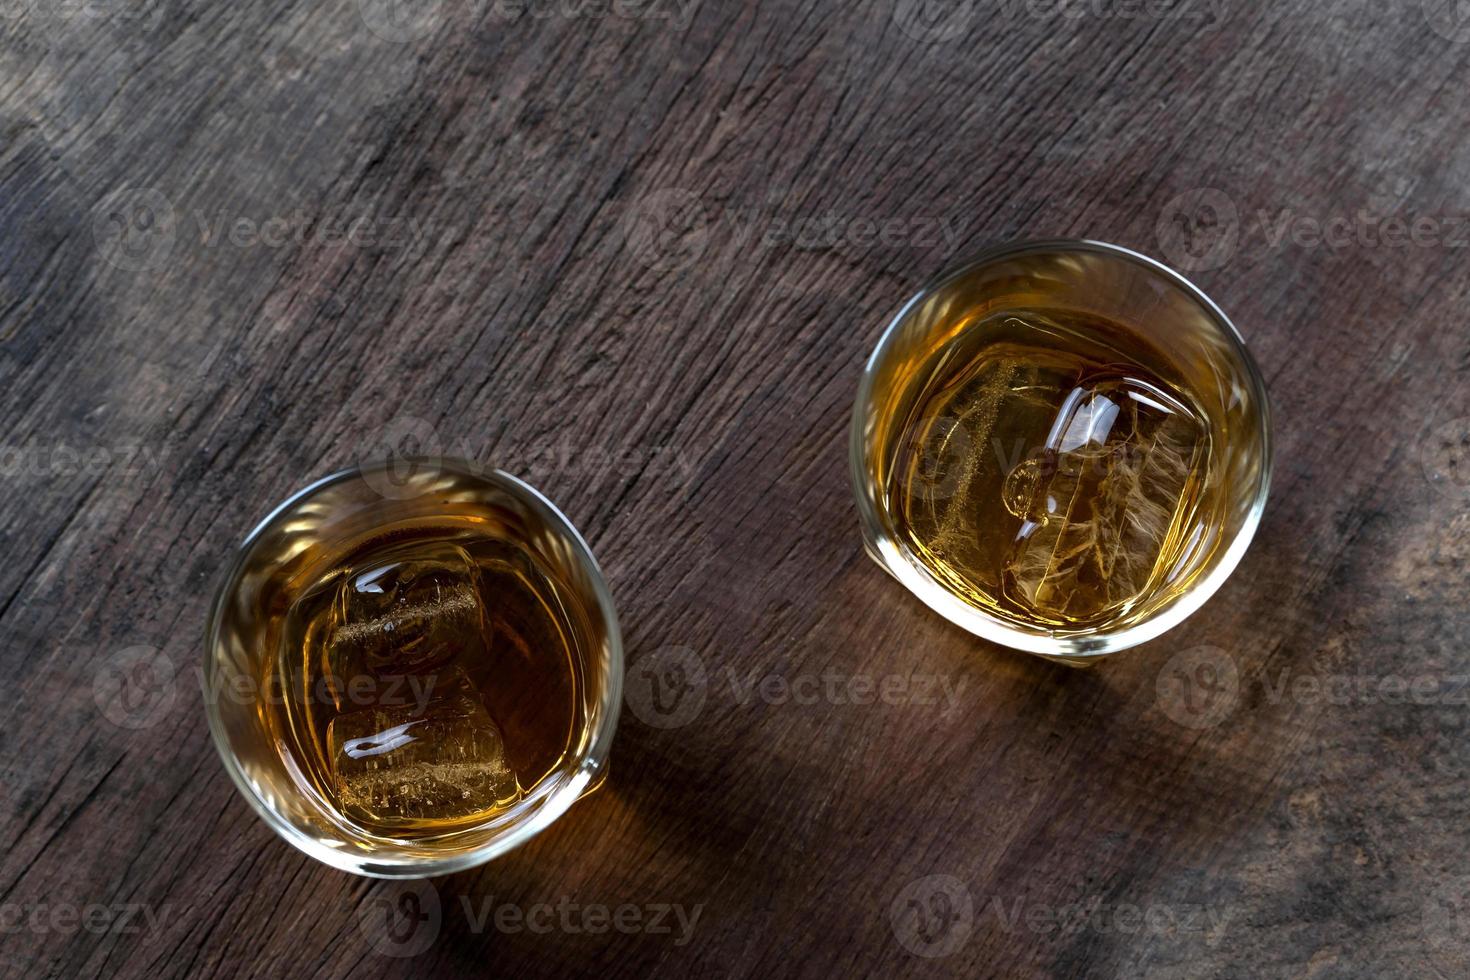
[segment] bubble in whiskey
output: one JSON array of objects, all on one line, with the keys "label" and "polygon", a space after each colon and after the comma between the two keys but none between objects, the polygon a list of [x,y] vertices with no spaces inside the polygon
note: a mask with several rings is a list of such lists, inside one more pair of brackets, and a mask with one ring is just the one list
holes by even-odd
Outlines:
[{"label": "bubble in whiskey", "polygon": [[1016,517],[1028,520],[1046,521],[1046,515],[1037,505],[1037,498],[1043,483],[1042,462],[1033,458],[1028,458],[1016,466],[1007,476],[1002,492],[1005,505],[1008,511]]}]

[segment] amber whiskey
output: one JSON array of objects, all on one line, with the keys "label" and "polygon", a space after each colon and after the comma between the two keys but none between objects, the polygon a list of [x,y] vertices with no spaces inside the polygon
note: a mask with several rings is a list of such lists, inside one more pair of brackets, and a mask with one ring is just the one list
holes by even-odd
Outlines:
[{"label": "amber whiskey", "polygon": [[1017,308],[995,311],[953,332],[948,342],[911,367],[920,390],[898,432],[902,433],[887,493],[897,532],[938,581],[967,602],[1029,627],[1063,631],[1106,630],[1164,591],[1188,588],[1180,559],[1199,539],[1212,447],[1221,438],[1192,392],[1179,383],[1162,356],[1135,333],[1096,314]]},{"label": "amber whiskey", "polygon": [[342,817],[371,834],[399,839],[437,836],[481,824],[516,804],[559,767],[581,737],[582,710],[579,608],[549,569],[515,539],[523,529],[489,511],[473,520],[417,520],[381,527],[300,586],[281,620],[273,686],[285,695],[274,700],[272,724],[280,743],[294,759],[300,779]]}]

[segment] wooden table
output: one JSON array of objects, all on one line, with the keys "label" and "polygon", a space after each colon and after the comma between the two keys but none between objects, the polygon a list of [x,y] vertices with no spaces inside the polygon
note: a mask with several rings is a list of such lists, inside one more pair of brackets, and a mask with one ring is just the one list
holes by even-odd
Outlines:
[{"label": "wooden table", "polygon": [[[90,7],[15,0],[0,7],[0,500],[4,707],[0,959],[15,976],[1007,976],[1463,976],[1470,965],[1470,856],[1466,856],[1470,605],[1470,345],[1467,341],[1470,26],[1449,2],[1256,4],[1202,0],[1018,0],[1002,3],[459,2],[106,0]],[[618,600],[629,656],[628,691],[608,785],[523,849],[480,869],[413,887],[350,877],[312,863],[259,821],[227,779],[207,732],[198,684],[205,607],[230,550],[272,505],[313,477],[351,464],[416,421],[451,451],[526,476],[563,507],[600,556]],[[1256,544],[1221,593],[1183,626],[1092,671],[1070,670],[977,642],[934,616],[863,556],[848,482],[845,432],[860,366],[897,305],[946,263],[997,240],[1087,236],[1131,246],[1185,270],[1238,321],[1268,379],[1276,413],[1275,487]],[[691,665],[691,709],[659,715],[651,665]]]}]

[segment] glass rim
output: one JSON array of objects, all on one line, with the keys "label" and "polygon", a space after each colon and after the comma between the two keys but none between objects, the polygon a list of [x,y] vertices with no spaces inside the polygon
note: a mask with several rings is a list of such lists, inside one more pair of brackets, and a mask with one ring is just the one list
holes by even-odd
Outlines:
[{"label": "glass rim", "polygon": [[[1012,649],[1076,663],[1085,663],[1158,637],[1197,611],[1234,571],[1256,534],[1269,493],[1273,458],[1271,410],[1263,376],[1236,325],[1205,292],[1176,270],[1127,247],[1090,239],[1057,238],[1014,241],[993,245],[951,264],[921,286],[892,316],[864,365],[849,424],[849,473],[864,540],[871,557],[934,612],[975,636]],[[1119,631],[1070,636],[1030,632],[961,600],[901,546],[883,524],[878,500],[865,491],[868,452],[865,423],[879,369],[913,309],[943,288],[987,264],[1033,252],[1091,252],[1126,260],[1169,282],[1196,302],[1231,346],[1235,359],[1242,367],[1260,409],[1260,435],[1263,459],[1258,487],[1242,525],[1213,568],[1189,591],[1149,618]]]},{"label": "glass rim", "polygon": [[362,857],[347,849],[333,847],[298,828],[261,797],[243,771],[228,742],[217,699],[209,694],[215,686],[215,640],[223,608],[260,536],[294,506],[329,487],[354,479],[387,462],[375,458],[322,476],[288,496],[256,524],[237,547],[219,582],[206,619],[203,680],[206,716],[215,747],[232,782],[258,816],[284,840],[311,857],[338,870],[366,877],[388,879],[427,878],[474,868],[504,854],[526,842],[559,818],[581,797],[596,774],[605,767],[620,714],[624,673],[624,649],[614,603],[603,571],[579,530],[545,495],[525,481],[496,467],[482,467],[455,456],[406,457],[400,459],[427,464],[498,483],[566,535],[590,582],[607,636],[608,673],[600,702],[602,709],[600,723],[589,731],[587,747],[560,786],[548,794],[529,817],[472,849],[439,857],[416,855]]}]

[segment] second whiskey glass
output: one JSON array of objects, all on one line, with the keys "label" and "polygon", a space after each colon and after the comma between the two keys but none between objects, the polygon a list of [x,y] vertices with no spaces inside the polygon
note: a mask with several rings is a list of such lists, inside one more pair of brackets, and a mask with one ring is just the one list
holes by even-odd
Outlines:
[{"label": "second whiskey glass", "polygon": [[[281,504],[248,535],[221,583],[207,627],[204,684],[209,725],[227,771],[247,801],[287,842],[335,868],[372,877],[415,878],[451,873],[489,861],[546,828],[603,778],[621,698],[623,647],[610,593],[589,547],[568,520],[533,487],[505,473],[445,457],[372,462],[322,478]],[[445,790],[468,799],[485,787],[485,766],[469,757],[470,745],[496,743],[498,777],[513,754],[515,730],[533,730],[540,692],[526,686],[527,626],[501,619],[472,657],[490,668],[476,679],[486,687],[440,684],[451,671],[438,666],[421,675],[437,685],[418,689],[360,666],[377,657],[401,672],[403,659],[461,641],[453,632],[478,601],[489,618],[519,580],[509,570],[494,580],[505,587],[472,600],[450,566],[464,553],[482,554],[486,541],[493,549],[495,568],[533,570],[547,586],[543,595],[571,637],[571,679],[565,690],[564,750],[505,800],[455,813],[453,820],[403,819],[392,808],[415,792],[412,776],[438,796],[426,805],[443,807]],[[293,610],[308,607],[313,585],[325,577],[364,589],[357,598],[381,603],[370,621],[347,622],[335,631],[363,654],[344,677],[325,672],[306,684],[282,669],[283,661],[303,662],[300,638],[324,632],[310,623],[293,634]],[[400,561],[358,575],[343,568],[367,544],[387,540],[390,550],[427,532],[452,558],[438,569],[429,561]],[[312,713],[352,729],[342,773],[311,764],[328,723],[311,724]],[[323,661],[334,647],[329,625],[326,640],[305,643],[307,664]],[[387,761],[415,740],[406,775]],[[355,780],[360,792],[336,795],[332,778]],[[421,709],[442,692],[447,708],[436,714]],[[419,576],[402,588],[385,582],[384,567],[404,580]],[[436,758],[433,732],[443,739],[449,757]],[[487,721],[485,702],[494,700],[503,713]],[[380,624],[387,628],[364,639],[355,635]],[[325,740],[333,748],[345,735]]]},{"label": "second whiskey glass", "polygon": [[890,323],[863,371],[850,429],[850,467],[866,548],[877,562],[931,608],[973,634],[1006,646],[1078,666],[1157,636],[1198,609],[1238,564],[1259,522],[1269,487],[1271,448],[1269,408],[1263,379],[1232,322],[1202,291],[1167,267],[1123,247],[1088,241],[1041,241],[996,247],[942,276],[909,300]]}]

